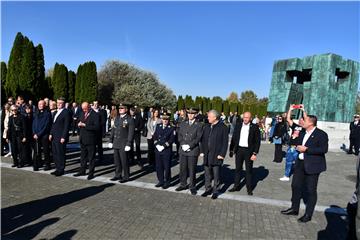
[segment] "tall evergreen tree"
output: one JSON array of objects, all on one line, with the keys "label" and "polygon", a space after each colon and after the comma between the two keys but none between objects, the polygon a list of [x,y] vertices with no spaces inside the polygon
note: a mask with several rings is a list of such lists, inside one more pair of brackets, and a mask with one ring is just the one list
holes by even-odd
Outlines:
[{"label": "tall evergreen tree", "polygon": [[44,97],[49,97],[49,86],[45,80],[45,64],[44,57],[43,48],[41,44],[38,44],[35,48],[35,52],[36,60],[35,58],[36,64],[36,71],[35,80],[36,78],[35,87],[35,95],[37,99],[37,100]]},{"label": "tall evergreen tree", "polygon": [[185,98],[185,107],[188,108],[194,107],[194,102],[192,98],[192,96],[188,95],[186,95]]},{"label": "tall evergreen tree", "polygon": [[67,68],[64,64],[60,64],[56,63],[54,69],[53,78],[52,76],[52,81],[54,93],[54,98],[56,99],[60,97],[64,97],[67,101],[68,99],[68,94],[69,90],[68,85],[68,72]]},{"label": "tall evergreen tree", "polygon": [[77,70],[75,86],[75,100],[77,103],[81,103],[82,102],[81,93],[81,84],[83,77],[82,78],[83,72],[83,66],[84,65],[80,64]]},{"label": "tall evergreen tree", "polygon": [[5,86],[7,71],[7,67],[5,62],[1,62],[1,67],[0,65],[1,69],[1,106],[6,102],[7,98],[5,91]]},{"label": "tall evergreen tree", "polygon": [[203,98],[199,96],[198,96],[195,98],[194,107],[199,109],[200,110],[202,109],[203,105]]},{"label": "tall evergreen tree", "polygon": [[76,76],[75,72],[71,71],[69,71],[68,74],[68,90],[69,88],[68,95],[68,101],[70,102],[74,102],[75,100],[75,90],[76,80]]},{"label": "tall evergreen tree", "polygon": [[178,98],[177,103],[177,110],[180,110],[185,108],[185,103],[183,98],[181,94]]},{"label": "tall evergreen tree", "polygon": [[5,85],[5,89],[7,96],[16,96],[17,94],[22,64],[23,52],[23,45],[24,39],[23,35],[19,32],[16,36],[13,45],[10,55],[8,64],[8,68]]},{"label": "tall evergreen tree", "polygon": [[35,50],[33,43],[26,37],[25,36],[23,43],[23,54],[21,64],[19,79],[19,94],[23,95],[26,99],[35,98],[36,72]]},{"label": "tall evergreen tree", "polygon": [[80,87],[81,85],[81,101],[86,101],[90,102],[96,100],[97,100],[97,88],[98,90],[97,73],[96,66],[95,62],[91,61],[84,64],[84,68],[82,73]]}]

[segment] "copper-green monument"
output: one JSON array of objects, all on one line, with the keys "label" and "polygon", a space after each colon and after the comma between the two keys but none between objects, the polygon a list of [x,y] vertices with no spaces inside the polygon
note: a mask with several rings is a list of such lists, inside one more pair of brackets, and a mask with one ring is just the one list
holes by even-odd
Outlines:
[{"label": "copper-green monument", "polygon": [[302,58],[294,58],[275,61],[273,69],[271,86],[269,98],[268,112],[272,114],[282,113],[287,111],[290,104],[304,104],[308,113],[316,115],[320,121],[337,122],[348,122],[352,121],[355,110],[356,98],[358,90],[359,72],[359,62],[345,59],[335,54],[329,53],[327,54],[315,55]]}]

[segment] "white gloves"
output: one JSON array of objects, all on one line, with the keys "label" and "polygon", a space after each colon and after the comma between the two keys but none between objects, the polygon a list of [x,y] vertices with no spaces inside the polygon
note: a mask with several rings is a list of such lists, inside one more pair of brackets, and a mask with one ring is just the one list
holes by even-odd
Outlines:
[{"label": "white gloves", "polygon": [[108,143],[108,148],[112,148],[113,147],[113,143]]},{"label": "white gloves", "polygon": [[185,144],[181,146],[183,151],[186,152],[190,151],[190,146],[186,144]]},{"label": "white gloves", "polygon": [[127,152],[131,150],[131,147],[129,146],[125,146],[125,149],[123,149]]},{"label": "white gloves", "polygon": [[162,152],[165,148],[165,147],[160,145],[156,145],[157,150],[160,152]]}]

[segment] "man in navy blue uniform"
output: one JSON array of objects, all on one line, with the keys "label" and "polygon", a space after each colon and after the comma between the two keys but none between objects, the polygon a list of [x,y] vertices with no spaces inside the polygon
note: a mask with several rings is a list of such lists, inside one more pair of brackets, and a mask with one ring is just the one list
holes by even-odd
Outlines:
[{"label": "man in navy blue uniform", "polygon": [[175,131],[174,127],[170,126],[169,121],[170,116],[166,112],[161,116],[162,120],[162,123],[157,125],[155,132],[153,136],[154,144],[156,148],[155,152],[156,160],[156,167],[157,177],[159,182],[154,187],[161,187],[164,189],[168,188],[170,184],[171,174],[171,163],[172,145],[175,139]]},{"label": "man in navy blue uniform", "polygon": [[[317,199],[317,186],[320,173],[326,170],[326,160],[325,155],[328,150],[328,135],[323,131],[316,127],[317,125],[317,117],[309,114],[305,119],[303,128],[307,131],[301,133],[300,137],[302,144],[297,146],[296,148],[300,153],[298,158],[295,164],[295,168],[292,183],[292,199],[291,197],[292,206],[288,209],[281,211],[282,214],[289,215],[298,215],[300,205],[300,201],[304,194],[305,193],[307,198],[306,208],[304,216],[298,219],[299,222],[306,222],[311,221],[312,215],[313,214]],[[306,190],[304,193],[303,190]]]}]

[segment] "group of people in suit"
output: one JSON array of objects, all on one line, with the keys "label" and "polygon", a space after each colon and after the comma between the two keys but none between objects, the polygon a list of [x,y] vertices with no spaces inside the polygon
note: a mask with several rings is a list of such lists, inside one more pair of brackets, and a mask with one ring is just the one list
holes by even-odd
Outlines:
[{"label": "group of people in suit", "polygon": [[[115,168],[115,174],[111,180],[123,183],[130,180],[130,165],[129,161],[135,140],[138,163],[142,168],[140,145],[141,135],[145,128],[149,146],[149,163],[155,165],[158,182],[155,187],[169,188],[171,181],[171,163],[174,143],[178,144],[178,152],[180,168],[179,173],[180,185],[174,190],[179,191],[189,189],[192,195],[197,195],[196,180],[196,170],[199,158],[203,160],[205,183],[205,191],[201,196],[205,197],[211,195],[212,200],[219,197],[221,182],[221,170],[229,147],[229,157],[235,156],[235,175],[234,184],[230,192],[240,191],[241,172],[245,162],[245,174],[246,187],[248,195],[253,195],[252,175],[254,162],[258,157],[261,141],[260,130],[256,123],[251,122],[252,118],[250,111],[243,113],[243,117],[236,122],[229,146],[229,131],[227,126],[221,121],[219,112],[211,109],[207,114],[207,123],[199,122],[196,117],[199,109],[191,108],[186,110],[186,116],[178,120],[174,127],[170,122],[170,115],[165,112],[160,116],[159,112],[153,111],[144,128],[144,120],[133,108],[129,109],[127,105],[120,104],[117,115],[113,123],[108,146],[114,150],[113,157]],[[13,113],[9,120],[9,138],[14,149],[22,145],[28,137],[33,138],[38,145],[34,152],[41,157],[40,151],[44,151],[45,161],[45,170],[50,170],[50,148],[46,145],[51,142],[51,151],[56,170],[52,174],[56,176],[64,175],[66,146],[69,140],[69,130],[72,121],[76,120],[76,128],[79,134],[79,140],[81,153],[79,171],[73,176],[82,176],[86,175],[89,180],[94,178],[96,148],[99,142],[102,146],[103,124],[101,114],[94,102],[92,108],[88,102],[83,102],[78,113],[70,114],[65,108],[65,99],[60,98],[56,100],[57,109],[53,113],[47,110],[43,100],[38,101],[38,111],[34,116],[31,135],[26,130],[26,121],[16,105],[10,106]],[[328,149],[328,137],[325,132],[317,128],[317,117],[312,115],[306,115],[296,148],[300,155],[295,164],[292,185],[292,207],[281,212],[286,215],[298,215],[300,203],[305,188],[308,199],[305,214],[299,221],[304,222],[310,221],[317,201],[317,185],[320,173],[326,170],[326,164],[325,155]],[[18,157],[14,156],[14,166],[19,166]],[[151,150],[153,150],[155,161],[151,160]]]}]

